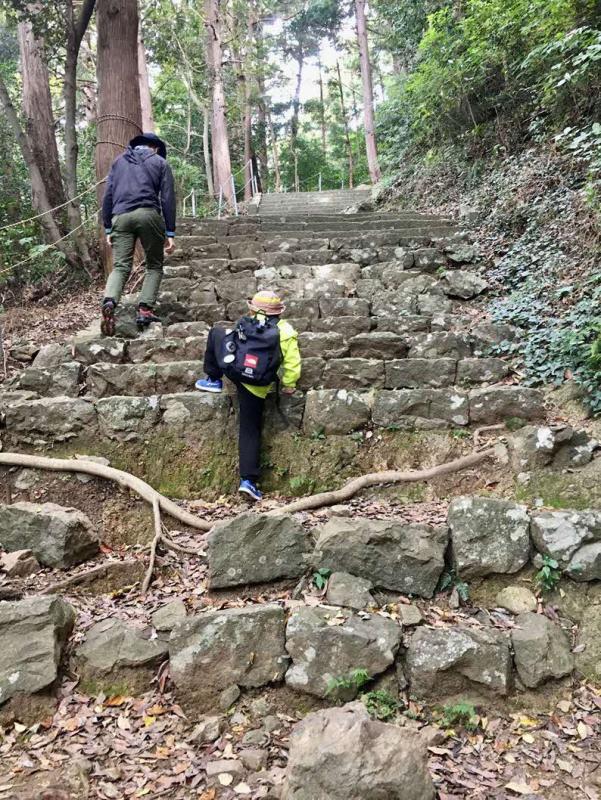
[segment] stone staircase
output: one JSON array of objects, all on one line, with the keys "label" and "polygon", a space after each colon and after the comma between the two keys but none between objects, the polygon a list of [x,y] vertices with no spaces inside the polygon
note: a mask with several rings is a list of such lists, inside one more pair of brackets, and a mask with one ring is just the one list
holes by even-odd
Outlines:
[{"label": "stone staircase", "polygon": [[300,215],[333,214],[340,213],[367,201],[371,198],[371,189],[349,189],[318,192],[280,193],[262,194],[259,210],[260,216]]},{"label": "stone staircase", "polygon": [[[390,448],[392,458],[412,430],[442,431],[503,422],[508,418],[536,419],[544,416],[541,392],[513,384],[509,363],[488,354],[492,345],[515,334],[508,326],[487,323],[480,298],[488,286],[478,271],[478,251],[451,219],[413,213],[306,214],[304,208],[322,195],[284,195],[277,217],[272,211],[275,196],[265,196],[266,214],[225,220],[181,220],[176,251],[167,265],[158,310],[163,322],[140,335],[132,322],[135,294],[125,298],[120,310],[115,338],[101,339],[96,323],[69,343],[44,347],[33,363],[0,393],[2,437],[11,448],[53,450],[57,455],[83,452],[108,457],[121,468],[142,469],[164,489],[177,493],[229,486],[235,460],[234,417],[230,395],[209,396],[193,391],[194,382],[201,373],[207,328],[214,323],[230,324],[245,312],[247,299],[260,287],[278,287],[287,302],[286,318],[297,328],[303,361],[302,394],[282,399],[283,416],[270,413],[265,449],[268,486],[274,489],[331,484],[331,472],[356,472],[357,440],[378,433],[401,432]],[[347,205],[351,194],[324,193],[336,208]],[[315,445],[326,437],[322,466]],[[370,463],[364,448],[360,455],[363,468]]]}]

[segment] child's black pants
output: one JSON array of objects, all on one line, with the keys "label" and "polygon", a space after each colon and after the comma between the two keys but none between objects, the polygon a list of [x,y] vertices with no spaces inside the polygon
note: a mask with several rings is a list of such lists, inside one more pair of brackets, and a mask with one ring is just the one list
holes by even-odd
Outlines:
[{"label": "child's black pants", "polygon": [[[240,383],[236,382],[239,404],[239,467],[241,479],[256,482],[260,476],[260,460],[261,440],[265,400],[253,394]],[[225,330],[220,328],[212,328],[209,333],[204,360],[204,371],[211,380],[219,380],[223,378],[223,373],[219,366],[217,355],[223,345]]]}]

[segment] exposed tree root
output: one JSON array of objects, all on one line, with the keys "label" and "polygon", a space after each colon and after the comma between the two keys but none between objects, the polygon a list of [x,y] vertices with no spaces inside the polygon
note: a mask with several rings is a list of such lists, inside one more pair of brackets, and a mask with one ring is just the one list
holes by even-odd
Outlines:
[{"label": "exposed tree root", "polygon": [[84,585],[92,582],[98,578],[105,578],[110,576],[111,572],[120,572],[125,565],[133,566],[138,563],[134,560],[125,561],[111,560],[76,574],[62,581],[52,584],[39,592],[43,595],[54,594],[76,586]]},{"label": "exposed tree root", "polygon": [[157,547],[162,537],[162,529],[159,504],[157,496],[153,500],[153,517],[155,534],[150,547],[150,559],[147,571],[141,585],[142,592],[146,593],[150,585],[154,570],[156,559]]},{"label": "exposed tree root", "polygon": [[164,513],[186,526],[203,531],[209,531],[212,527],[212,523],[207,522],[184,510],[175,503],[159,493],[143,480],[124,471],[83,459],[62,459],[14,453],[0,453],[0,466],[18,466],[26,468],[43,470],[82,473],[113,481],[125,488],[130,489],[150,504],[157,500],[160,508]]},{"label": "exposed tree root", "polygon": [[417,482],[424,481],[472,467],[494,456],[495,452],[494,448],[487,449],[428,469],[412,471],[386,471],[367,474],[351,480],[340,489],[321,493],[302,498],[285,506],[272,510],[267,514],[274,515],[309,510],[328,506],[347,501],[362,489],[375,485],[405,482]]}]

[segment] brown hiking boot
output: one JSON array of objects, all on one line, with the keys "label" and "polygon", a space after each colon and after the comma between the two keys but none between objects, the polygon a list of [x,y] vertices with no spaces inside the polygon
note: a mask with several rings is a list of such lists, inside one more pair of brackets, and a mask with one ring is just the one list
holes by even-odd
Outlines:
[{"label": "brown hiking boot", "polygon": [[111,337],[115,335],[115,314],[116,302],[111,298],[105,298],[102,307],[101,332],[104,336]]}]

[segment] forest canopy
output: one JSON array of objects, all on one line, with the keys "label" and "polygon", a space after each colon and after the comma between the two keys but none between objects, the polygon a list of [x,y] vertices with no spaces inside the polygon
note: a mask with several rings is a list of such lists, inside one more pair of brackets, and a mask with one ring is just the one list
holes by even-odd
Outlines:
[{"label": "forest canopy", "polygon": [[[89,268],[96,256],[95,225],[102,170],[140,127],[156,129],[167,141],[180,201],[193,195],[198,213],[214,213],[220,194],[224,203],[250,198],[254,192],[327,189],[391,179],[408,160],[437,160],[455,148],[467,162],[501,157],[537,142],[552,142],[587,165],[595,192],[600,161],[601,13],[597,0],[382,0],[346,2],[339,0],[134,0],[54,0],[47,2],[0,0],[0,98],[4,111],[0,120],[0,225],[12,225],[0,234],[0,253],[6,265],[0,283],[34,279],[65,262]],[[129,22],[120,42],[108,54],[101,29],[110,23],[109,5],[121,8]],[[118,86],[133,86],[130,98],[118,97]]]}]

